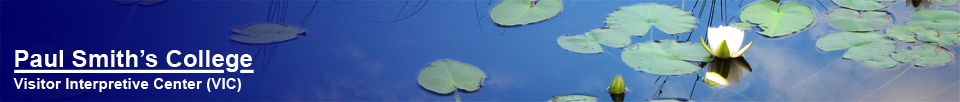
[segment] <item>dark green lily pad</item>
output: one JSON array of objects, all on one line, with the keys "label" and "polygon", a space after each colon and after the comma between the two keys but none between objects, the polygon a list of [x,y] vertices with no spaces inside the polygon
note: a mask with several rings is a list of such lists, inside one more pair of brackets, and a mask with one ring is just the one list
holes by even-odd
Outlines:
[{"label": "dark green lily pad", "polygon": [[833,0],[834,3],[841,6],[850,8],[858,10],[875,10],[883,8],[887,7],[886,6],[878,2],[880,1],[891,2],[895,0]]},{"label": "dark green lily pad", "polygon": [[[853,10],[840,8],[841,9],[836,9],[831,13],[827,14],[827,21],[829,25],[835,28],[848,31],[869,31],[882,29],[891,24],[893,20],[888,14],[884,12],[868,11],[863,11],[862,13]],[[852,0],[843,0],[846,1],[854,1]]]},{"label": "dark green lily pad", "polygon": [[623,51],[621,57],[624,62],[631,67],[644,72],[661,75],[678,75],[692,73],[702,68],[686,61],[710,61],[714,58],[698,44],[686,43],[680,43],[673,40],[666,40],[664,41],[659,41],[642,43],[629,46]]},{"label": "dark green lily pad", "polygon": [[960,13],[955,11],[943,10],[920,10],[907,15],[914,18],[920,19],[922,20],[911,21],[907,22],[908,25],[913,26],[920,26],[924,28],[931,28],[936,30],[940,32],[952,32],[960,30]]},{"label": "dark green lily pad", "polygon": [[658,4],[638,4],[636,5],[622,7],[610,14],[607,18],[605,22],[608,28],[620,31],[628,35],[639,36],[643,36],[648,32],[652,25],[657,27],[660,30],[668,34],[677,34],[689,31],[693,29],[697,23],[697,19],[690,13],[676,7]]},{"label": "dark green lily pad", "polygon": [[239,27],[231,29],[231,31],[241,35],[235,35],[230,37],[231,40],[244,43],[253,44],[268,44],[280,42],[294,39],[298,37],[298,35],[304,35],[306,32],[306,30],[301,28],[289,25],[284,24],[270,23],[260,23],[256,24],[251,24],[244,27]]},{"label": "dark green lily pad", "polygon": [[892,26],[886,30],[886,34],[887,34],[896,38],[900,40],[900,41],[909,42],[915,42],[916,40],[916,38],[914,38],[916,32],[923,28],[922,27],[916,26],[907,26],[899,25],[895,25],[893,26]]},{"label": "dark green lily pad", "polygon": [[895,50],[896,46],[894,41],[890,38],[884,35],[880,34],[873,33],[851,32],[841,32],[837,33],[829,34],[823,37],[819,38],[816,42],[816,46],[820,49],[826,51],[831,51],[845,49],[849,48],[842,57],[845,58],[859,60],[866,60],[870,59],[875,56],[881,56],[886,55],[891,53]]},{"label": "dark green lily pad", "polygon": [[943,65],[952,61],[954,57],[954,53],[949,51],[944,48],[931,44],[923,44],[919,45],[912,46],[909,50],[900,50],[890,56],[898,61],[903,62],[908,62],[916,60],[915,64],[916,66],[927,67]]},{"label": "dark green lily pad", "polygon": [[899,62],[888,56],[875,56],[868,60],[864,60],[864,64],[869,67],[874,68],[891,68],[897,65]]},{"label": "dark green lily pad", "polygon": [[772,37],[784,36],[801,30],[805,28],[813,22],[815,14],[813,12],[811,8],[804,4],[798,2],[792,1],[779,4],[773,1],[763,0],[750,4],[744,8],[740,15],[742,21],[757,24],[763,30],[758,33]]},{"label": "dark green lily pad", "polygon": [[917,32],[917,38],[921,40],[922,41],[943,46],[947,46],[954,45],[958,43],[960,43],[960,35],[956,32],[949,32],[939,33],[935,30],[931,29],[923,29]]}]

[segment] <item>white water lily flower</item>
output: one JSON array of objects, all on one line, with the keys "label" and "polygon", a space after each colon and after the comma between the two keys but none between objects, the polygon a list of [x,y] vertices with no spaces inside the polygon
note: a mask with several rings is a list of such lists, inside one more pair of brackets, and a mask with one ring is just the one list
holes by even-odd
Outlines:
[{"label": "white water lily flower", "polygon": [[749,49],[753,42],[751,42],[740,50],[744,37],[744,32],[738,28],[731,26],[724,26],[722,25],[716,28],[712,27],[708,28],[708,32],[707,37],[709,40],[709,47],[706,42],[705,44],[702,37],[701,42],[705,50],[707,50],[710,54],[719,58],[735,58],[739,57],[748,49]]}]

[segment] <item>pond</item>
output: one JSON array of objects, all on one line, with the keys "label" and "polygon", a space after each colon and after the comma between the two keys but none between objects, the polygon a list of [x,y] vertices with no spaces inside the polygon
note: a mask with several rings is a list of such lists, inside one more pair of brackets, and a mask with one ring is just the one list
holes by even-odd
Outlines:
[{"label": "pond", "polygon": [[[154,78],[202,80],[209,77],[237,77],[247,83],[241,92],[209,92],[194,90],[79,90],[44,90],[49,92],[13,89],[10,84],[3,84],[3,100],[116,101],[542,101],[565,95],[583,95],[595,97],[597,101],[613,101],[608,88],[619,74],[626,89],[621,101],[678,100],[707,101],[960,101],[960,57],[956,56],[960,39],[958,23],[960,6],[946,4],[937,0],[866,0],[862,2],[838,0],[648,0],[538,0],[535,4],[525,1],[451,0],[323,0],[185,1],[139,2],[85,1],[3,1],[2,9],[3,52],[17,49],[50,51],[61,50],[85,50],[91,53],[106,53],[110,50],[144,50],[159,54],[172,49],[194,54],[198,50],[210,50],[214,53],[245,53],[257,56],[251,74],[11,74],[14,68],[5,63],[2,78],[80,78],[92,80],[150,80]],[[445,82],[440,85],[421,81],[434,77]],[[177,69],[167,66],[159,66],[154,69]],[[50,94],[52,97],[29,97]],[[735,35],[738,31],[743,32],[742,38]],[[261,32],[252,28],[270,30]],[[716,49],[719,45],[729,49]]]}]

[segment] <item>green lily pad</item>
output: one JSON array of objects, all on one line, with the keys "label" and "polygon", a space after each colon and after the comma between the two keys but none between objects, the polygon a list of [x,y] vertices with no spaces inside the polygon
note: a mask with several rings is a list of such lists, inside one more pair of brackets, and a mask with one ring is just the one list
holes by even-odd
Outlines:
[{"label": "green lily pad", "polygon": [[608,28],[621,31],[627,35],[642,36],[648,32],[652,25],[657,27],[660,30],[668,34],[677,34],[689,31],[693,29],[697,23],[697,19],[690,13],[676,7],[658,4],[638,4],[629,6],[622,7],[610,14],[607,18],[605,22]]},{"label": "green lily pad", "polygon": [[630,36],[623,33],[617,30],[607,29],[595,29],[586,33],[586,36],[599,43],[605,45],[613,47],[620,48],[624,47],[630,43],[631,43],[631,41]]},{"label": "green lily pad", "polygon": [[915,32],[919,31],[922,28],[918,26],[907,26],[899,25],[895,25],[893,26],[892,26],[886,30],[886,34],[890,35],[900,40],[900,41],[909,42],[914,42],[917,40],[913,37],[915,36]]},{"label": "green lily pad", "polygon": [[935,30],[931,29],[923,29],[917,32],[917,38],[921,40],[922,41],[926,42],[943,46],[947,46],[954,45],[958,43],[960,43],[960,35],[956,32],[949,32],[939,33]]},{"label": "green lily pad", "polygon": [[896,60],[902,62],[908,62],[916,60],[915,64],[916,66],[927,67],[942,65],[948,63],[953,60],[954,53],[949,51],[944,48],[935,45],[929,44],[923,44],[919,45],[911,46],[911,49],[907,50],[900,50],[890,56]]},{"label": "green lily pad", "polygon": [[891,68],[898,64],[899,62],[888,56],[874,56],[869,60],[865,60],[864,63],[867,66],[873,68]]},{"label": "green lily pad", "polygon": [[753,25],[749,23],[739,22],[738,23],[734,23],[730,25],[736,27],[739,29],[745,31],[747,31],[753,28]]},{"label": "green lily pad", "polygon": [[855,32],[841,32],[837,33],[829,34],[820,38],[816,42],[816,46],[820,49],[826,51],[831,51],[845,49],[849,48],[842,57],[845,58],[859,60],[866,60],[870,59],[875,56],[882,56],[891,53],[895,50],[896,46],[894,41],[890,38],[884,35],[880,34],[873,33]]},{"label": "green lily pad", "polygon": [[833,0],[834,3],[841,6],[858,10],[875,10],[883,8],[887,7],[886,6],[878,2],[880,1],[891,2],[895,0]]},{"label": "green lily pad", "polygon": [[600,45],[601,44],[613,47],[621,48],[625,46],[631,42],[629,35],[626,35],[617,30],[605,29],[594,29],[584,35],[566,35],[559,37],[557,41],[560,46],[565,49],[573,52],[590,54],[593,53],[602,53],[602,49]]},{"label": "green lily pad", "polygon": [[[831,13],[827,14],[827,21],[830,26],[843,30],[850,31],[869,31],[882,29],[891,24],[892,24],[892,18],[886,12],[866,11],[860,13],[856,11],[848,9],[844,9],[836,9]],[[843,0],[846,1],[854,1],[852,0]]]},{"label": "green lily pad", "polygon": [[419,72],[418,79],[418,83],[424,88],[436,93],[443,94],[449,94],[455,92],[458,88],[466,91],[475,91],[481,88],[483,80],[487,79],[486,78],[485,74],[480,70],[473,66],[449,59],[444,59],[437,61],[433,62]]},{"label": "green lily pad", "polygon": [[515,26],[528,24],[538,22],[549,19],[559,14],[562,10],[563,6],[560,0],[504,0],[499,3],[492,8],[490,12],[490,18],[496,23],[502,26]]},{"label": "green lily pad", "polygon": [[793,1],[780,4],[773,1],[763,0],[751,4],[747,6],[741,11],[740,18],[744,22],[748,22],[756,24],[762,29],[759,33],[767,36],[774,37],[782,36],[794,33],[805,28],[813,22],[815,16],[811,8],[801,3]]},{"label": "green lily pad", "polygon": [[551,99],[546,102],[595,102],[597,101],[597,97],[585,95],[567,95],[563,96],[560,96],[554,97]]},{"label": "green lily pad", "polygon": [[599,43],[598,43],[594,41],[590,38],[584,35],[573,35],[575,36],[568,35],[564,35],[560,37],[559,37],[557,41],[560,46],[565,49],[573,52],[589,54],[596,53],[602,53],[602,48]]},{"label": "green lily pad", "polygon": [[955,31],[960,30],[960,13],[955,11],[943,10],[920,10],[912,13],[907,16],[920,19],[922,20],[911,21],[907,22],[908,25],[913,26],[920,26],[926,28],[932,28],[938,31],[943,32],[951,32]]},{"label": "green lily pad", "polygon": [[692,73],[702,68],[686,61],[710,61],[714,58],[698,44],[686,43],[680,43],[673,40],[666,40],[664,41],[649,42],[632,45],[626,48],[622,53],[621,57],[624,62],[631,67],[644,72],[661,75],[678,75]]},{"label": "green lily pad", "polygon": [[270,23],[260,23],[256,24],[251,24],[244,27],[240,27],[234,28],[230,31],[241,35],[235,35],[230,37],[231,40],[244,43],[253,44],[267,44],[285,41],[294,39],[298,37],[297,35],[304,35],[306,32],[306,30],[301,28],[289,25],[284,24]]},{"label": "green lily pad", "polygon": [[930,2],[935,3],[939,3],[943,5],[944,6],[950,6],[954,5],[958,3],[958,0],[929,0]]}]

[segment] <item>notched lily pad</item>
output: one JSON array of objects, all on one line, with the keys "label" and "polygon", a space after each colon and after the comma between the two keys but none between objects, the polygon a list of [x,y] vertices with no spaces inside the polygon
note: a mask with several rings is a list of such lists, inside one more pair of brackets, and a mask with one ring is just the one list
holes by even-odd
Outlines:
[{"label": "notched lily pad", "polygon": [[606,29],[595,29],[583,35],[564,35],[558,38],[557,42],[561,47],[565,49],[573,52],[589,54],[598,53],[602,53],[602,47],[599,45],[601,44],[613,47],[622,48],[632,41],[631,40],[628,35],[626,35],[621,32],[616,30]]},{"label": "notched lily pad", "polygon": [[947,49],[931,44],[923,44],[919,45],[911,46],[909,50],[900,50],[890,56],[896,60],[902,62],[908,62],[916,60],[915,65],[922,67],[929,67],[943,65],[952,61],[954,57],[954,53],[947,50]]},{"label": "notched lily pad", "polygon": [[924,28],[931,28],[936,30],[940,32],[952,32],[960,30],[960,13],[955,11],[943,10],[920,10],[911,13],[907,16],[919,19],[921,20],[910,21],[906,23],[911,26],[920,26]]},{"label": "notched lily pad", "polygon": [[893,26],[892,26],[886,30],[886,34],[890,35],[900,40],[900,41],[909,42],[915,42],[916,40],[916,38],[914,38],[916,32],[923,28],[922,27],[916,26],[907,26],[899,25],[895,25]]},{"label": "notched lily pad", "polygon": [[516,26],[539,22],[545,20],[549,19],[559,14],[562,10],[563,6],[560,0],[504,0],[499,3],[492,8],[490,12],[490,18],[496,23],[502,26]]},{"label": "notched lily pad", "polygon": [[859,10],[875,10],[883,8],[887,7],[886,6],[878,2],[881,1],[888,2],[892,2],[895,0],[831,0],[838,5],[849,8]]},{"label": "notched lily pad", "polygon": [[567,95],[563,96],[560,96],[554,97],[551,99],[546,102],[595,102],[597,101],[597,97],[585,95]]},{"label": "notched lily pad", "polygon": [[677,34],[689,31],[693,29],[697,23],[697,19],[690,13],[676,7],[658,4],[637,4],[629,6],[622,7],[610,14],[607,18],[605,22],[608,28],[620,31],[628,35],[639,36],[643,36],[648,32],[652,25],[657,27],[660,30],[668,34]]},{"label": "notched lily pad", "polygon": [[950,32],[938,33],[938,31],[931,29],[923,29],[917,32],[917,38],[921,40],[922,41],[927,42],[932,44],[936,44],[942,46],[947,46],[954,45],[958,43],[960,43],[960,35],[956,32]]},{"label": "notched lily pad", "polygon": [[[840,8],[835,10],[827,15],[827,21],[829,25],[835,28],[848,31],[869,31],[882,29],[891,24],[893,20],[888,14],[884,12],[868,11],[863,11],[862,13],[853,10]],[[852,0],[843,0],[846,1],[854,1]]]},{"label": "notched lily pad", "polygon": [[866,60],[870,59],[875,56],[881,56],[886,55],[894,51],[896,47],[895,42],[890,38],[884,35],[880,34],[873,33],[853,32],[841,32],[837,33],[829,34],[823,37],[819,38],[816,42],[816,46],[820,49],[824,51],[831,51],[845,49],[849,48],[842,57],[845,58],[857,60]]},{"label": "notched lily pad", "polygon": [[699,61],[701,62],[713,60],[713,57],[700,46],[702,45],[683,42],[682,43],[672,40],[666,40],[664,41],[659,41],[642,43],[629,46],[622,53],[621,57],[624,62],[631,67],[644,72],[661,75],[679,75],[692,73],[702,68],[686,61]]},{"label": "notched lily pad", "polygon": [[758,33],[772,37],[784,36],[801,30],[805,28],[813,22],[815,14],[813,12],[811,8],[804,4],[798,2],[792,1],[779,4],[776,2],[767,0],[763,0],[751,4],[747,6],[741,11],[740,18],[743,22],[748,22],[756,24],[763,30]]},{"label": "notched lily pad", "polygon": [[231,40],[244,43],[253,44],[267,44],[285,41],[294,39],[298,37],[298,35],[305,35],[306,30],[301,28],[289,25],[284,24],[270,23],[260,23],[256,24],[251,24],[244,27],[240,27],[234,28],[231,31],[238,34],[230,37]]}]

